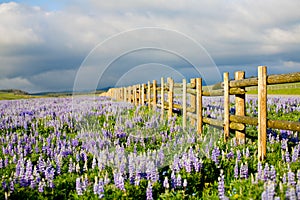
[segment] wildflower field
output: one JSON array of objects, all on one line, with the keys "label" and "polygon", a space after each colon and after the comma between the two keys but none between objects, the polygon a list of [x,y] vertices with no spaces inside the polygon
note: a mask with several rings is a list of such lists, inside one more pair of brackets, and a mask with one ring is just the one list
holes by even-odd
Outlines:
[{"label": "wildflower field", "polygon": [[[184,131],[181,126],[181,117],[176,115],[169,119],[161,119],[159,110],[149,110],[143,106],[136,107],[127,103],[114,101],[104,97],[80,96],[82,97],[23,99],[25,100],[0,101],[0,199],[158,199],[300,199],[300,147],[298,133],[284,130],[268,130],[267,157],[262,163],[257,160],[257,127],[247,126],[247,139],[245,143],[238,145],[233,132],[230,141],[224,144],[222,130],[205,125],[203,135],[197,135],[195,127],[190,126]],[[300,121],[300,98],[294,97],[268,97],[268,118],[295,121]],[[205,108],[204,112],[205,116],[221,119],[223,110],[220,98],[204,98]],[[255,98],[247,97],[247,116],[257,116],[257,102]],[[232,106],[231,113],[236,112]]]}]

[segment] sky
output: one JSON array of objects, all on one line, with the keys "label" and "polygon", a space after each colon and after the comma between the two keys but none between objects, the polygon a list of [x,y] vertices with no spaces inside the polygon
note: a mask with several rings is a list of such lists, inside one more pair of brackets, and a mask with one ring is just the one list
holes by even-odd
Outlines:
[{"label": "sky", "polygon": [[246,77],[257,76],[257,67],[263,65],[268,67],[268,74],[275,74],[295,72],[300,72],[300,0],[275,1],[265,0],[260,1],[240,0],[212,0],[208,1],[190,0],[112,0],[108,1],[86,0],[49,0],[0,1],[0,89],[20,89],[32,93],[57,91],[90,90],[114,86],[123,86],[145,82],[170,76],[179,81],[184,78],[202,77],[206,84],[212,84],[222,80],[222,72],[230,72],[232,79],[234,71],[246,71]]}]

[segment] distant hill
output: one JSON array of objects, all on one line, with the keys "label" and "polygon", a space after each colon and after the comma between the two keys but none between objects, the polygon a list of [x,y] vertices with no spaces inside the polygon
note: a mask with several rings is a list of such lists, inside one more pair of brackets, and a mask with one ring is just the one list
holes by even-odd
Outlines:
[{"label": "distant hill", "polygon": [[17,89],[3,89],[5,90],[0,90],[1,93],[12,93],[18,95],[29,95],[29,93],[25,91]]}]

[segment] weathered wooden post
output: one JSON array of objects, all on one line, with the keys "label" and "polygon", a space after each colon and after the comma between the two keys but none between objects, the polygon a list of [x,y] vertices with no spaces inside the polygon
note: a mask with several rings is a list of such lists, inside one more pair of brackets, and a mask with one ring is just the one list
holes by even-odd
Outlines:
[{"label": "weathered wooden post", "polygon": [[[194,112],[196,109],[196,96],[195,94],[191,94],[190,99],[191,110],[192,109]],[[196,79],[194,78],[189,80],[191,81],[190,82],[192,86],[196,86]],[[195,120],[194,118],[190,118],[190,122],[193,127],[195,124]]]},{"label": "weathered wooden post", "polygon": [[157,81],[155,80],[153,80],[153,110],[156,110],[157,106]]},{"label": "weathered wooden post", "polygon": [[168,95],[168,118],[171,118],[172,117],[173,109],[173,97],[174,93],[173,95],[174,89],[174,83],[173,79],[169,78],[168,79],[169,88]]},{"label": "weathered wooden post", "polygon": [[162,122],[164,119],[164,79],[165,78],[161,77],[161,116],[160,117],[162,118],[160,118]]},{"label": "weathered wooden post", "polygon": [[123,90],[124,94],[123,93],[124,100],[123,98],[124,102],[127,102],[127,88],[125,86]]},{"label": "weathered wooden post", "polygon": [[259,160],[264,160],[264,159],[266,155],[266,149],[267,129],[267,67],[265,66],[259,66],[258,69],[258,156]]},{"label": "weathered wooden post", "polygon": [[141,102],[141,86],[142,85],[138,84],[138,105],[142,105]]},{"label": "weathered wooden post", "polygon": [[148,100],[147,98],[148,102],[148,108],[151,109],[151,85],[150,81],[148,81],[147,96]]},{"label": "weathered wooden post", "polygon": [[[237,94],[236,96],[235,94],[235,99],[236,115],[241,116],[245,116],[245,94]],[[235,131],[236,134],[236,138],[238,143],[244,143],[245,141],[245,130],[237,130],[239,131]],[[245,72],[243,71],[238,71],[236,72],[235,73],[235,80],[241,80],[245,78]]]},{"label": "weathered wooden post", "polygon": [[186,129],[187,117],[187,84],[186,79],[183,79],[183,86],[182,91],[183,89],[182,96],[182,125],[183,129]]},{"label": "weathered wooden post", "polygon": [[200,78],[196,78],[196,107],[197,123],[197,132],[198,134],[202,134],[203,117],[202,114],[202,79]]},{"label": "weathered wooden post", "polygon": [[226,142],[229,136],[230,126],[230,116],[229,109],[230,105],[229,88],[229,74],[230,73],[226,72],[223,74],[224,88],[224,141]]},{"label": "weathered wooden post", "polygon": [[142,84],[141,95],[142,93],[141,100],[141,105],[144,105],[145,101],[145,92],[146,84]]}]

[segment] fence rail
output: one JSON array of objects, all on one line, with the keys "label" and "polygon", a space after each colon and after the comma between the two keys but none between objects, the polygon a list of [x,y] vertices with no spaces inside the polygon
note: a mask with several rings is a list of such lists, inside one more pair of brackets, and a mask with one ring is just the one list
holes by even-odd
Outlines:
[{"label": "fence rail", "polygon": [[[202,87],[202,78],[195,78],[190,80],[188,84],[185,78],[181,83],[174,83],[174,79],[168,78],[166,83],[162,77],[159,86],[155,79],[152,83],[148,80],[148,84],[141,84],[120,88],[112,88],[104,95],[109,96],[117,100],[122,101],[130,102],[136,105],[146,105],[150,108],[160,108],[162,120],[165,114],[165,110],[167,110],[167,116],[170,117],[176,112],[180,111],[182,115],[182,127],[186,129],[188,117],[192,125],[196,125],[198,134],[202,134],[202,130],[203,124],[207,124],[223,128],[224,132],[224,139],[226,142],[229,137],[230,130],[234,130],[238,142],[243,143],[246,137],[245,129],[246,125],[258,126],[258,156],[261,161],[266,157],[266,150],[267,128],[281,129],[295,131],[300,131],[300,122],[296,122],[276,120],[271,120],[267,119],[267,86],[286,83],[300,83],[300,72],[276,75],[267,75],[267,67],[263,66],[258,66],[258,76],[253,78],[245,78],[245,72],[241,71],[235,72],[235,80],[229,80],[229,73],[225,72],[223,75],[222,89],[216,90],[209,89],[210,87]],[[223,96],[224,100],[224,113],[223,120],[214,119],[203,116],[203,96]],[[258,88],[258,117],[252,117],[246,116],[245,109],[245,96],[247,89],[254,86]],[[174,103],[174,90],[180,88],[182,99],[182,105]],[[230,115],[230,95],[235,95],[235,115]],[[187,96],[190,95],[190,106],[187,105]]]}]

